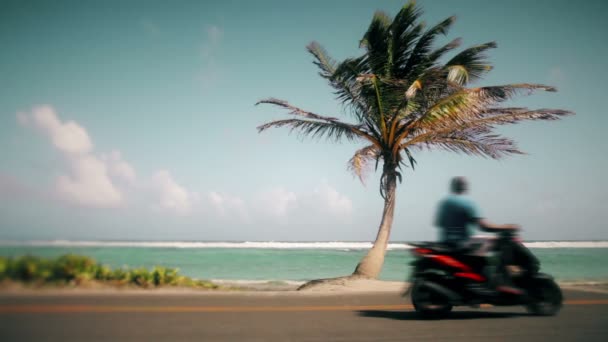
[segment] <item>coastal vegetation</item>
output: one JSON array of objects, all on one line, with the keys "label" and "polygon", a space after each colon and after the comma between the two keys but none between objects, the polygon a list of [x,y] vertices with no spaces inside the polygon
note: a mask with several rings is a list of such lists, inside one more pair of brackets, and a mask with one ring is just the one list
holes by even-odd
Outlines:
[{"label": "coastal vegetation", "polygon": [[260,133],[272,128],[284,127],[304,137],[325,138],[335,141],[348,140],[362,144],[348,163],[348,168],[363,181],[370,168],[381,168],[380,194],[385,202],[374,245],[354,269],[353,277],[377,278],[383,265],[394,217],[396,190],[407,168],[415,169],[415,152],[433,148],[496,159],[515,154],[522,154],[513,141],[494,132],[497,126],[516,123],[526,120],[555,120],[574,113],[566,110],[554,109],[531,109],[504,105],[516,95],[527,95],[537,91],[555,92],[556,88],[542,84],[524,83],[490,86],[471,86],[492,70],[486,52],[497,47],[496,42],[487,42],[455,52],[461,45],[461,39],[457,38],[437,47],[437,38],[447,35],[456,18],[451,16],[428,28],[421,19],[422,11],[414,2],[409,2],[392,18],[382,11],[376,12],[360,42],[361,55],[339,61],[333,59],[319,43],[313,42],[307,46],[321,77],[328,81],[348,117],[344,120],[311,112],[276,98],[263,99],[256,104],[269,104],[284,109],[291,117],[266,123],[256,127]]},{"label": "coastal vegetation", "polygon": [[157,266],[151,269],[143,268],[117,268],[113,269],[97,262],[89,257],[71,254],[68,254],[48,259],[30,255],[15,257],[0,257],[0,282],[16,282],[36,286],[64,286],[68,285],[81,286],[97,284],[121,287],[130,287],[151,288],[168,286],[207,289],[216,289],[220,286],[209,281],[193,279],[179,274],[178,269],[161,267]]}]

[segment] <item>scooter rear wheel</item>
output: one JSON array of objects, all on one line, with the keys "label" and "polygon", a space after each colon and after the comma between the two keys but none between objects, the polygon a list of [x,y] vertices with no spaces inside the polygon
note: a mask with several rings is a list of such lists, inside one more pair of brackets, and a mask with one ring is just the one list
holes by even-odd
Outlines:
[{"label": "scooter rear wheel", "polygon": [[417,279],[412,286],[411,297],[412,303],[417,313],[426,318],[438,318],[446,315],[452,310],[452,306],[445,298],[428,287],[424,285],[424,280]]}]

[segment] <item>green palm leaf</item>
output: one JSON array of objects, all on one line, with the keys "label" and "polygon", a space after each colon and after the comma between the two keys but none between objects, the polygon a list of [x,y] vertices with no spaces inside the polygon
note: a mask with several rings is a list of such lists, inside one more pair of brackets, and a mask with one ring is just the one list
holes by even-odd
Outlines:
[{"label": "green palm leaf", "polygon": [[441,56],[442,52],[446,52],[454,46],[458,42],[453,42],[445,46],[443,50],[437,55],[429,55],[429,53],[435,40],[438,35],[445,35],[456,19],[452,16],[442,21],[425,32],[418,40],[416,45],[412,51],[405,67],[406,72],[407,70],[406,78],[412,79],[417,78],[419,74],[429,67]]},{"label": "green palm leaf", "polygon": [[344,138],[354,141],[361,136],[354,131],[351,127],[345,124],[341,124],[336,122],[322,122],[297,119],[287,119],[283,120],[277,120],[258,126],[257,128],[260,133],[270,128],[289,127],[291,132],[297,132],[301,137],[322,138],[332,139],[338,141]]},{"label": "green palm leaf", "polygon": [[492,67],[487,61],[487,56],[485,52],[490,49],[498,47],[495,42],[489,42],[487,43],[471,47],[459,53],[446,63],[446,67],[449,73],[448,75],[448,79],[461,85],[465,85],[482,77],[486,73],[490,71]]},{"label": "green palm leaf", "polygon": [[[308,52],[312,54],[315,59],[313,63],[318,66],[320,70],[319,74],[328,80],[330,85],[334,88],[337,99],[347,106],[358,121],[366,121],[369,110],[361,95],[361,88],[359,83],[356,79],[359,74],[363,72],[363,65],[362,58],[358,59],[348,59],[341,63],[336,63],[322,46],[316,42],[312,42],[307,47]],[[369,129],[373,131],[373,125],[371,120]]]},{"label": "green palm leaf", "polygon": [[272,98],[261,100],[256,103],[256,105],[263,104],[270,104],[278,106],[289,110],[288,114],[305,117],[311,119],[321,120],[329,122],[335,122],[339,120],[337,118],[329,117],[322,116],[299,108],[291,105],[286,101],[278,99]]},{"label": "green palm leaf", "polygon": [[453,152],[457,152],[496,159],[500,159],[508,155],[515,154],[523,154],[512,140],[493,134],[477,134],[473,132],[464,130],[443,134],[438,134],[430,137],[422,142],[419,142],[409,146],[409,148],[416,148],[420,149],[425,148],[429,149],[434,148],[438,148]]},{"label": "green palm leaf", "polygon": [[418,19],[421,14],[421,10],[415,6],[414,2],[408,2],[395,17],[390,28],[391,35],[389,52],[390,68],[391,72],[390,76],[397,78],[403,78],[407,70],[404,68],[408,60],[410,53],[425,25],[421,23],[417,24]]},{"label": "green palm leaf", "polygon": [[317,42],[312,41],[306,48],[308,52],[314,56],[315,60],[313,63],[318,66],[320,70],[319,75],[327,79],[331,79],[335,73],[336,67],[336,61],[331,58],[328,54],[326,50]]},{"label": "green palm leaf", "polygon": [[374,15],[368,29],[360,43],[360,47],[364,48],[366,52],[367,65],[369,66],[369,72],[380,76],[384,76],[387,73],[389,64],[389,57],[387,53],[389,45],[389,30],[391,21],[387,14],[381,11],[377,11]]},{"label": "green palm leaf", "polygon": [[[476,118],[461,122],[454,122],[450,125],[437,125],[437,127],[429,127],[422,130],[411,135],[410,139],[404,142],[399,145],[401,149],[406,148],[424,143],[429,143],[438,138],[452,137],[456,135],[462,138],[461,134],[472,139],[485,136],[491,132],[494,125],[514,124],[522,121],[541,120],[556,120],[564,116],[573,115],[572,111],[553,109],[545,109],[531,110],[524,108],[489,108],[483,112],[481,117]],[[486,140],[485,144],[491,144],[493,140]],[[499,145],[502,140],[494,141]]]},{"label": "green palm leaf", "polygon": [[448,52],[461,46],[462,40],[461,38],[457,38],[439,48],[436,49],[429,54],[428,58],[433,64]]},{"label": "green palm leaf", "polygon": [[467,89],[463,88],[450,95],[443,98],[438,101],[416,120],[412,125],[412,129],[435,127],[442,125],[460,124],[474,118],[478,118],[484,116],[487,112],[488,107],[510,99],[517,94],[530,94],[537,90],[541,90],[553,92],[557,90],[552,87],[540,84],[511,84],[513,85],[495,86]]}]

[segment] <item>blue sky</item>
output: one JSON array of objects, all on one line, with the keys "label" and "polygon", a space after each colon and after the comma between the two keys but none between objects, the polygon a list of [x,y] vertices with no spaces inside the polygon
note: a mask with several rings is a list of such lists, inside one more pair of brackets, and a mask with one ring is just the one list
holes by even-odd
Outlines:
[{"label": "blue sky", "polygon": [[[280,129],[259,135],[254,127],[282,116],[280,111],[253,104],[261,98],[277,97],[314,112],[336,116],[345,115],[304,49],[314,39],[338,59],[360,54],[358,43],[377,8],[394,16],[404,1],[176,1],[1,1],[0,20],[0,239],[224,240],[373,240],[381,216],[382,200],[378,193],[378,174],[370,176],[365,187],[347,171],[346,164],[359,144],[301,140]],[[463,174],[471,180],[471,196],[491,221],[520,223],[525,239],[608,239],[606,225],[608,145],[603,135],[607,120],[604,110],[607,47],[605,43],[607,4],[601,1],[570,2],[564,1],[418,1],[429,25],[453,14],[458,19],[445,41],[461,36],[466,46],[495,40],[499,47],[490,53],[495,68],[479,85],[527,82],[555,85],[560,92],[517,98],[514,104],[536,108],[562,108],[578,114],[557,122],[524,123],[498,131],[514,139],[527,154],[498,161],[437,151],[417,153],[417,170],[407,170],[398,194],[392,241],[434,239],[437,233],[431,222],[438,199],[445,195],[450,177]]]}]

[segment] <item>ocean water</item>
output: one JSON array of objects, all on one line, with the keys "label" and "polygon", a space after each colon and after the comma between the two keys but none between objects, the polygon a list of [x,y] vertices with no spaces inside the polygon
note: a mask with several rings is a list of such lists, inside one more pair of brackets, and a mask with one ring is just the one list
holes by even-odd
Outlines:
[{"label": "ocean water", "polygon": [[[68,253],[91,256],[101,263],[114,267],[152,267],[156,265],[177,268],[185,275],[200,279],[236,281],[285,281],[301,282],[314,279],[349,275],[371,244],[362,242],[124,242],[68,241],[40,241],[20,242],[0,241],[0,256],[14,257],[28,254],[46,257],[53,257]],[[560,282],[608,282],[608,241],[589,241],[585,242],[532,242],[526,244],[541,261],[541,270],[552,275]],[[406,243],[390,243],[380,280],[406,280],[410,271],[409,263],[413,258]]]}]

